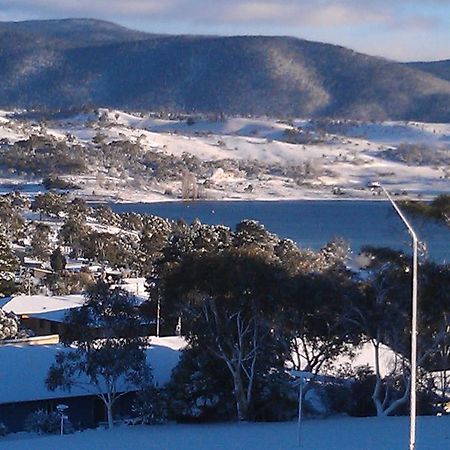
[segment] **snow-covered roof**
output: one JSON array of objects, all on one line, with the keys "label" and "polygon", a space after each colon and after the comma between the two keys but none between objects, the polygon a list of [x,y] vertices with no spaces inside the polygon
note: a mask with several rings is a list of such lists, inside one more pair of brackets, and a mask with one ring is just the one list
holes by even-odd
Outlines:
[{"label": "snow-covered roof", "polygon": [[65,311],[72,308],[80,307],[84,302],[84,297],[81,295],[55,296],[33,295],[30,296],[26,295],[20,295],[14,297],[8,302],[2,306],[2,309],[7,312],[12,312],[19,315],[24,314],[30,315],[57,311]]},{"label": "snow-covered roof", "polygon": [[139,301],[144,301],[148,300],[148,293],[146,289],[146,279],[143,277],[139,278],[126,278],[122,279],[120,283],[112,285],[112,289],[116,287],[124,290],[137,297]]},{"label": "snow-covered roof", "polygon": [[24,258],[24,264],[34,264],[39,265],[37,264],[43,265],[44,263],[44,262],[36,258],[31,257],[27,256],[25,257]]},{"label": "snow-covered roof", "polygon": [[83,262],[79,261],[68,261],[70,262],[66,262],[65,270],[81,270],[82,268],[87,266],[87,264]]},{"label": "snow-covered roof", "polygon": [[[60,345],[37,345],[12,344],[0,346],[0,404],[49,399],[93,395],[80,388],[74,388],[69,392],[61,390],[51,391],[47,390],[45,383],[49,368],[54,361],[56,353],[65,348]],[[187,344],[183,338],[175,337],[167,337],[161,338],[151,337],[151,346],[147,352],[147,359],[152,369],[155,382],[162,385],[169,381],[172,369],[177,365],[181,350]]]}]

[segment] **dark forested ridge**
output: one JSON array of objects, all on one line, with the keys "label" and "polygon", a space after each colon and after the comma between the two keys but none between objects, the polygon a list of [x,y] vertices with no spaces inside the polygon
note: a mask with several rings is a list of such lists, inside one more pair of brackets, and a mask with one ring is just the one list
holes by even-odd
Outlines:
[{"label": "dark forested ridge", "polygon": [[154,35],[130,30],[111,23],[89,19],[37,21],[0,24],[0,108],[20,107],[53,109],[92,106],[213,113],[324,117],[342,117],[366,120],[396,119],[401,120],[450,121],[450,82],[445,70],[430,70],[430,64],[402,64],[380,58],[364,55],[342,47],[285,37],[242,36],[234,37]]}]

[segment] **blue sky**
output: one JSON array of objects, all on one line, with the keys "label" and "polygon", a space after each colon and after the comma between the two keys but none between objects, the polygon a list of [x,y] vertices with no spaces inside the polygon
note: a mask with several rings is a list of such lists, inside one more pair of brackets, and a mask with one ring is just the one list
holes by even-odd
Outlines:
[{"label": "blue sky", "polygon": [[425,60],[450,59],[450,0],[235,0],[0,0],[0,21],[76,17],[90,17],[113,21],[129,27],[151,32],[230,35],[242,34],[287,35],[344,45],[359,51],[400,60]]}]

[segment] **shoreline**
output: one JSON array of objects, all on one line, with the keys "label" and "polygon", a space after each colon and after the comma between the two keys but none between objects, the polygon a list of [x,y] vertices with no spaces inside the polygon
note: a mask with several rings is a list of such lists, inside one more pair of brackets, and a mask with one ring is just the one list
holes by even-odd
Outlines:
[{"label": "shoreline", "polygon": [[[112,196],[98,196],[97,200],[89,196],[82,196],[89,204],[144,204],[185,203],[189,204],[198,203],[214,203],[249,202],[267,203],[290,202],[350,202],[354,201],[361,202],[384,202],[389,200],[384,195],[350,196],[323,195],[311,196],[305,195],[301,196],[271,197],[259,196],[261,197],[234,197],[212,198],[206,198],[190,200],[179,198],[167,198],[163,199],[146,197],[140,200],[131,198],[116,198]],[[417,201],[430,201],[440,194],[421,194],[420,196],[416,194],[415,196],[402,195],[394,196],[394,198],[400,201],[408,200]]]},{"label": "shoreline", "polygon": [[[71,198],[80,197],[90,204],[139,204],[172,203],[187,202],[185,203],[228,202],[320,202],[324,201],[333,202],[370,201],[368,202],[388,201],[384,194],[379,194],[369,188],[354,188],[343,186],[343,192],[335,194],[329,189],[300,189],[296,190],[290,189],[278,189],[278,192],[268,192],[267,188],[255,193],[236,192],[232,190],[222,191],[210,190],[204,198],[186,200],[174,195],[167,195],[162,191],[138,190],[128,189],[108,191],[93,185],[76,190],[65,191]],[[23,180],[11,178],[0,178],[0,196],[16,191],[30,198],[48,191],[43,187],[41,180]],[[401,200],[424,201],[430,201],[440,194],[450,194],[450,190],[430,190],[420,190],[408,191],[403,185],[401,192],[398,185],[387,186],[387,188],[395,199]]]}]

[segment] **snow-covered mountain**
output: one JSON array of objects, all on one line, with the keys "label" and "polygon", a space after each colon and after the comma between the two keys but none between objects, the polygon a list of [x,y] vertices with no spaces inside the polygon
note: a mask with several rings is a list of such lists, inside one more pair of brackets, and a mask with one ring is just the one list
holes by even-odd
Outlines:
[{"label": "snow-covered mountain", "polygon": [[234,37],[153,35],[134,31],[105,22],[87,19],[0,23],[0,108],[72,108],[86,105],[130,109],[262,115],[282,116],[341,117],[368,120],[397,120],[450,121],[450,80],[428,66],[407,65],[358,53],[343,47],[285,37],[243,36]]}]

